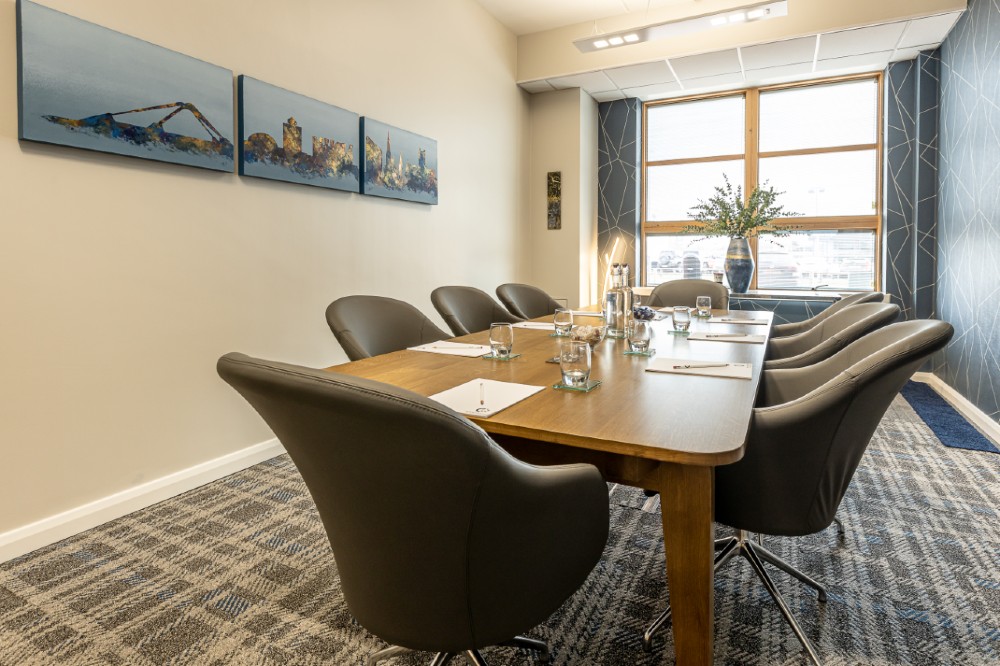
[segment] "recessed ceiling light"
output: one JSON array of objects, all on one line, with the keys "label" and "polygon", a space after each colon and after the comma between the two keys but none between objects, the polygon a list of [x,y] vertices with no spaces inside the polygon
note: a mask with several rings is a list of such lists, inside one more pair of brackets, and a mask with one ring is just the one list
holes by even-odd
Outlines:
[{"label": "recessed ceiling light", "polygon": [[602,39],[594,40],[593,44],[597,49],[601,49],[605,48],[609,46],[609,41]]},{"label": "recessed ceiling light", "polygon": [[623,36],[624,41],[628,43],[634,43],[639,41],[639,37],[636,33],[631,33]]},{"label": "recessed ceiling light", "polygon": [[747,13],[747,19],[752,20],[763,18],[768,12],[768,10],[762,9],[755,9]]},{"label": "recessed ceiling light", "polygon": [[719,26],[727,24],[727,18],[724,16],[716,16],[710,19],[710,24],[713,26]]},{"label": "recessed ceiling light", "polygon": [[609,44],[615,46],[619,46],[624,44],[624,39],[619,36],[613,36],[608,39]]},{"label": "recessed ceiling light", "polygon": [[728,23],[737,23],[742,22],[746,20],[746,14],[742,12],[739,12],[728,15]]}]

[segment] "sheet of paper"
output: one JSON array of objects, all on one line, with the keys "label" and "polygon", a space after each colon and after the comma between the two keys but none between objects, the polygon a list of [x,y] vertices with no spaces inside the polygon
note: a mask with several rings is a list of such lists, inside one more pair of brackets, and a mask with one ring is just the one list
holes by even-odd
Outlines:
[{"label": "sheet of paper", "polygon": [[768,321],[764,320],[750,319],[745,319],[722,317],[717,318],[713,317],[707,321],[710,323],[740,324],[755,325],[768,325]]},{"label": "sheet of paper", "polygon": [[[685,359],[659,358],[651,362],[646,368],[646,372],[653,372],[744,379],[750,379],[752,375],[752,367],[750,363],[723,363],[718,361]],[[710,367],[697,367],[699,366],[712,366]]]},{"label": "sheet of paper", "polygon": [[604,316],[603,312],[597,311],[572,310],[573,317],[602,317]]},{"label": "sheet of paper", "polygon": [[513,328],[521,328],[537,330],[543,330],[551,332],[554,331],[554,324],[550,323],[536,322],[521,322],[512,324]]},{"label": "sheet of paper", "polygon": [[688,337],[688,341],[707,341],[737,343],[762,344],[766,341],[766,336],[760,335],[727,333],[693,332]]},{"label": "sheet of paper", "polygon": [[458,412],[466,415],[487,418],[518,402],[527,398],[544,389],[545,387],[478,378],[429,397],[433,400],[445,405]]},{"label": "sheet of paper", "polygon": [[673,313],[674,306],[664,306],[666,307],[657,308],[658,313],[659,312],[671,314]]},{"label": "sheet of paper", "polygon": [[408,348],[409,350],[426,352],[467,357],[478,357],[491,353],[491,348],[487,345],[479,345],[464,343],[457,343],[446,341],[437,341],[414,347]]}]

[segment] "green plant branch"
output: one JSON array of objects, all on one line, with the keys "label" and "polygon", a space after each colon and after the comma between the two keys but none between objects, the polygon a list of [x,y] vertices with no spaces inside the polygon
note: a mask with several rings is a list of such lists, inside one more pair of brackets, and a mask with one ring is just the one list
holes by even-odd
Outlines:
[{"label": "green plant branch", "polygon": [[765,233],[779,237],[787,236],[798,226],[772,223],[776,219],[796,216],[800,214],[786,210],[776,199],[784,192],[777,192],[765,182],[763,186],[755,187],[745,202],[741,185],[734,188],[725,174],[723,187],[714,187],[715,194],[707,200],[699,200],[688,215],[698,223],[685,226],[684,233],[695,233],[709,237],[752,238]]}]

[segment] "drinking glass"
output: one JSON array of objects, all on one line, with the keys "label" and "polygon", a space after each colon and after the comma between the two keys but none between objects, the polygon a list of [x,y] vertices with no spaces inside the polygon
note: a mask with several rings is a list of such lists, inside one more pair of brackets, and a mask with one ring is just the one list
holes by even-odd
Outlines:
[{"label": "drinking glass", "polygon": [[489,336],[492,356],[499,359],[505,359],[509,357],[513,346],[513,337],[514,333],[511,323],[492,323],[490,327],[490,332]]},{"label": "drinking glass", "polygon": [[631,324],[628,333],[628,342],[632,351],[637,352],[644,352],[648,351],[651,337],[651,327],[649,321],[641,320],[634,320]]},{"label": "drinking glass", "polygon": [[560,349],[560,367],[564,386],[587,386],[591,369],[591,348],[586,342],[575,340],[564,340]]},{"label": "drinking glass", "polygon": [[709,318],[711,315],[711,297],[707,296],[698,296],[696,299],[697,316],[703,318]]},{"label": "drinking glass", "polygon": [[687,332],[690,326],[690,308],[683,306],[674,306],[672,314],[672,319],[674,330],[678,332]]},{"label": "drinking glass", "polygon": [[573,327],[573,315],[571,310],[559,308],[555,310],[554,318],[555,336],[568,337]]}]

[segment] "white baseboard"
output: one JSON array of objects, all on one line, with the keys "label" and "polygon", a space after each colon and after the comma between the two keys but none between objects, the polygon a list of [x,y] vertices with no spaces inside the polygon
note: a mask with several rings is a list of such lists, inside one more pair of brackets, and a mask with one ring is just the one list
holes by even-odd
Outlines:
[{"label": "white baseboard", "polygon": [[274,438],[139,485],[4,533],[0,533],[0,563],[92,528],[246,468],[284,453],[284,449],[277,439]]},{"label": "white baseboard", "polygon": [[953,407],[982,433],[995,444],[1000,446],[1000,425],[966,398],[936,375],[932,373],[920,372],[914,374],[913,380],[927,384],[938,393]]}]

